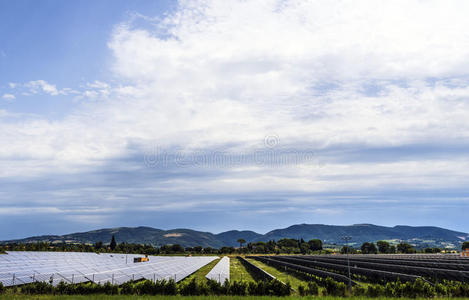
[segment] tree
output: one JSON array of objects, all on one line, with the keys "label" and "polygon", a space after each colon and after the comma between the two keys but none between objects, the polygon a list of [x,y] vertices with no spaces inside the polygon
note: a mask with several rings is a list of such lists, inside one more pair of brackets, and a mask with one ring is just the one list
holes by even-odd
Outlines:
[{"label": "tree", "polygon": [[441,251],[441,249],[439,248],[435,248],[437,247],[431,248],[428,247],[424,249],[424,253],[440,253]]},{"label": "tree", "polygon": [[365,254],[376,254],[378,250],[377,249],[374,243],[373,243],[366,242],[362,244],[361,249],[362,253]]},{"label": "tree", "polygon": [[171,251],[174,253],[183,253],[185,252],[183,247],[179,244],[175,244],[171,245]]},{"label": "tree", "polygon": [[381,240],[376,243],[379,251],[381,253],[390,253],[391,247],[390,243]]},{"label": "tree", "polygon": [[310,249],[310,250],[315,251],[322,250],[323,248],[323,244],[321,240],[319,239],[313,239],[309,241],[308,242]]},{"label": "tree", "polygon": [[96,242],[94,246],[96,250],[98,250],[102,248],[103,246],[103,242],[101,241],[97,241],[99,242]]},{"label": "tree", "polygon": [[397,245],[397,248],[398,252],[403,253],[415,253],[416,251],[411,245],[407,243],[401,242],[401,243]]},{"label": "tree", "polygon": [[296,248],[300,245],[298,245],[298,240],[286,238],[282,239],[280,239],[277,243],[280,247],[289,248]]},{"label": "tree", "polygon": [[344,246],[340,249],[340,253],[343,254],[347,254],[345,253],[351,254],[356,253],[355,249],[350,246],[344,245],[346,246]]},{"label": "tree", "polygon": [[116,248],[117,244],[115,238],[115,237],[113,234],[112,237],[110,244],[110,249],[113,250]]},{"label": "tree", "polygon": [[469,241],[468,243],[467,241],[463,243],[462,246],[462,250],[464,250],[469,249]]},{"label": "tree", "polygon": [[240,244],[240,248],[242,248],[244,243],[246,243],[246,240],[241,238],[240,238],[236,241]]},{"label": "tree", "polygon": [[302,254],[306,254],[310,251],[310,247],[308,243],[304,242],[300,244],[300,251]]}]

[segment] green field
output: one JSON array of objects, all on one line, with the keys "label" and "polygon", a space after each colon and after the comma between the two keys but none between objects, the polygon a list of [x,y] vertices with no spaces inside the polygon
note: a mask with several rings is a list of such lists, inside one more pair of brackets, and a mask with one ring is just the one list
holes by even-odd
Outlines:
[{"label": "green field", "polygon": [[239,259],[238,260],[235,256],[231,256],[233,257],[230,257],[230,281],[254,281],[253,277],[252,276],[246,269]]}]

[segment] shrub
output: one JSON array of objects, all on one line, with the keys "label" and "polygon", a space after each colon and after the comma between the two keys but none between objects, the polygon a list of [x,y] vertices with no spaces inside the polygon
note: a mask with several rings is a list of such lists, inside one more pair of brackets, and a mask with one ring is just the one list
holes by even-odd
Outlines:
[{"label": "shrub", "polygon": [[179,289],[180,294],[185,296],[192,295],[199,295],[199,287],[194,277],[189,283],[181,285]]},{"label": "shrub", "polygon": [[132,281],[128,281],[130,282],[125,282],[121,287],[121,294],[127,295],[131,295],[135,293],[134,284]]},{"label": "shrub", "polygon": [[231,283],[229,287],[229,294],[232,295],[239,295],[243,296],[246,295],[247,285],[245,282],[239,281],[235,281]]},{"label": "shrub", "polygon": [[337,282],[332,279],[333,278],[328,277],[325,281],[325,286],[327,295],[336,296],[345,296],[347,287],[343,282]]},{"label": "shrub", "polygon": [[438,295],[443,296],[448,296],[448,291],[447,286],[441,283],[437,283],[435,286],[435,290]]},{"label": "shrub", "polygon": [[176,282],[172,279],[171,279],[165,283],[164,286],[163,294],[166,295],[176,295],[177,293],[177,289]]},{"label": "shrub", "polygon": [[352,295],[355,296],[363,296],[365,295],[367,291],[364,287],[360,285],[357,285],[352,288]]},{"label": "shrub", "polygon": [[[215,280],[208,280],[207,283],[207,287],[210,294],[219,295],[220,295],[224,294],[223,286],[218,282]],[[228,281],[227,279],[226,281]],[[229,282],[228,283],[229,285]]]},{"label": "shrub", "polygon": [[366,294],[369,297],[379,297],[384,295],[385,294],[385,290],[383,286],[379,285],[372,285],[368,286]]},{"label": "shrub", "polygon": [[318,295],[319,293],[319,287],[317,283],[315,282],[309,282],[308,285],[308,289],[307,291],[308,295]]},{"label": "shrub", "polygon": [[52,294],[54,290],[54,288],[51,284],[44,282],[35,282],[28,284],[21,287],[21,292],[27,294]]},{"label": "shrub", "polygon": [[290,295],[291,291],[291,286],[289,282],[288,282],[285,284],[277,280],[273,280],[267,283],[269,294],[269,295],[280,296],[285,296]]},{"label": "shrub", "polygon": [[307,289],[304,289],[306,288],[302,285],[299,285],[298,288],[298,292],[300,296],[306,296],[307,294]]},{"label": "shrub", "polygon": [[111,284],[110,282],[106,282],[103,286],[103,292],[108,295],[114,295],[118,294],[118,286],[116,285]]}]

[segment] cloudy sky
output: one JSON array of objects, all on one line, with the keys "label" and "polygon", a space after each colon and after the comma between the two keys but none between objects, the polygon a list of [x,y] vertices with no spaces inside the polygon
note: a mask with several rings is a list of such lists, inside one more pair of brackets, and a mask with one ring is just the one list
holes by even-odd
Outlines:
[{"label": "cloudy sky", "polygon": [[165,229],[185,227],[216,232],[232,229],[250,229],[261,232],[300,223],[406,225],[433,225],[468,232],[469,175],[469,1],[396,0],[290,1],[271,0],[247,1],[141,1],[107,0],[95,1],[21,0],[0,2],[0,229],[0,240],[40,234],[59,234],[108,227],[145,225]]}]

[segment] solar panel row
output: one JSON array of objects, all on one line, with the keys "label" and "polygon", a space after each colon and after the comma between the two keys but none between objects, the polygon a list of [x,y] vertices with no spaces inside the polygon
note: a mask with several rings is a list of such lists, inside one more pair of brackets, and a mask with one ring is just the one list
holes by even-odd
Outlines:
[{"label": "solar panel row", "polygon": [[181,280],[217,258],[213,256],[195,257],[179,257],[149,256],[149,262],[133,263],[134,257],[142,257],[141,255],[127,254],[105,254],[70,252],[15,252],[0,255],[0,282],[5,286],[20,285],[37,281],[50,282],[55,285],[61,282],[72,283],[88,282],[120,284],[133,280],[146,279],[150,280],[173,279],[177,282]]},{"label": "solar panel row", "polygon": [[220,283],[222,283],[230,279],[230,262],[229,257],[225,256],[220,260],[210,272],[206,275],[206,278],[210,279],[215,280]]}]

